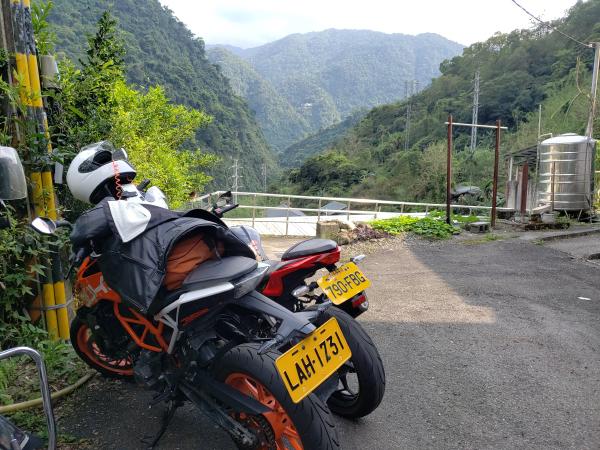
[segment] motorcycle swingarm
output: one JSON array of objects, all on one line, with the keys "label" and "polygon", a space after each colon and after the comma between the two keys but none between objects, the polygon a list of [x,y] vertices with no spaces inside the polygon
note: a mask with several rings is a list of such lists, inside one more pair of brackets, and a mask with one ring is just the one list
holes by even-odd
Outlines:
[{"label": "motorcycle swingarm", "polygon": [[[251,397],[222,382],[220,382],[200,371],[194,376],[194,384],[202,386],[203,391],[210,392],[210,395],[221,403],[235,411],[255,415],[259,415],[271,411],[268,407]],[[185,383],[190,387],[197,389],[190,384]]]},{"label": "motorcycle swingarm", "polygon": [[280,304],[256,291],[252,291],[244,296],[235,300],[234,304],[238,305],[241,308],[257,313],[262,313],[278,319],[280,323],[277,333],[280,339],[283,339],[296,334],[306,335],[313,331],[315,327],[311,322],[316,312],[303,312],[295,313],[280,305]]},{"label": "motorcycle swingarm", "polygon": [[206,394],[188,383],[181,383],[179,388],[189,400],[193,403],[212,421],[228,433],[237,441],[242,443],[250,448],[256,445],[256,435],[231,417],[226,410]]}]

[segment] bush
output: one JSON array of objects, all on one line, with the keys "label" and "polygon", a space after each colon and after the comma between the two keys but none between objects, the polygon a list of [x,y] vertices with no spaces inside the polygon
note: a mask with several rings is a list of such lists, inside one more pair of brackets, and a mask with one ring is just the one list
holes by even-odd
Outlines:
[{"label": "bush", "polygon": [[452,225],[447,224],[440,218],[428,216],[420,218],[409,216],[400,216],[395,218],[372,221],[371,225],[374,229],[383,231],[392,235],[399,234],[405,232],[410,232],[431,239],[446,239],[461,231]]}]

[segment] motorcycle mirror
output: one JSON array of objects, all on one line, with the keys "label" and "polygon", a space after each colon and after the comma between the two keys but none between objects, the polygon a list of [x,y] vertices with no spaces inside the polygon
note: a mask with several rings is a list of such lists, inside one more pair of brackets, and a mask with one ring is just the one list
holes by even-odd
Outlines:
[{"label": "motorcycle mirror", "polygon": [[228,205],[232,203],[232,195],[231,191],[227,191],[219,196],[216,201],[216,206],[218,207],[222,207]]},{"label": "motorcycle mirror", "polygon": [[31,227],[38,232],[42,234],[50,235],[54,234],[57,228],[56,224],[53,220],[48,218],[37,217],[31,222]]}]

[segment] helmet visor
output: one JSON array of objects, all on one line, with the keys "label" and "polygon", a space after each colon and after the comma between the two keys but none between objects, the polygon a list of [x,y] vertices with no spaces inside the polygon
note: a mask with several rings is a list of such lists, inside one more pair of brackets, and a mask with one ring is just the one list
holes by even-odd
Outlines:
[{"label": "helmet visor", "polygon": [[126,151],[122,148],[115,150],[112,155],[112,160],[115,161],[123,160],[124,161],[128,161],[128,156]]},{"label": "helmet visor", "polygon": [[20,159],[15,149],[10,147],[4,147],[0,146],[0,200],[13,200],[27,197],[26,179]]}]

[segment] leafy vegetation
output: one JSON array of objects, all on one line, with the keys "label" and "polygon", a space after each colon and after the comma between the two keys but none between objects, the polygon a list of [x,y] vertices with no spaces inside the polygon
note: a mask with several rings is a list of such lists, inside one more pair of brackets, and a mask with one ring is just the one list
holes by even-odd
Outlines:
[{"label": "leafy vegetation", "polygon": [[370,223],[374,229],[383,231],[389,234],[394,235],[406,232],[411,232],[417,235],[430,239],[446,239],[460,232],[460,229],[452,225],[447,224],[442,218],[429,216],[421,218],[410,216],[400,216],[395,218],[376,220]]},{"label": "leafy vegetation", "polygon": [[196,130],[211,121],[205,113],[179,105],[170,104],[161,86],[151,88],[145,93],[140,93],[121,82],[117,83],[113,92],[115,107],[113,114],[113,125],[109,137],[114,145],[126,147],[130,159],[136,168],[140,180],[147,178],[164,191],[172,207],[177,207],[187,201],[191,193],[201,189],[210,179],[202,170],[213,165],[216,159],[214,155],[203,153],[190,145]]},{"label": "leafy vegetation", "polygon": [[84,58],[86,43],[82,37],[94,33],[94,26],[105,10],[109,9],[118,20],[118,28],[124,43],[124,64],[127,81],[142,92],[157,84],[163,87],[166,97],[178,104],[200,110],[214,118],[210,123],[196,131],[196,142],[199,147],[220,157],[220,163],[205,171],[215,179],[211,187],[222,188],[229,185],[230,166],[233,158],[239,158],[245,188],[252,189],[262,185],[262,166],[267,164],[267,173],[272,174],[275,166],[274,157],[252,113],[243,99],[234,94],[226,79],[215,66],[207,60],[202,39],[195,37],[168,9],[161,6],[158,0],[145,1],[127,0],[116,2],[104,0],[54,0],[54,7],[48,18],[55,31],[57,51],[64,52],[73,62]]},{"label": "leafy vegetation", "polygon": [[[407,101],[374,108],[342,139],[330,146],[323,154],[308,159],[300,168],[289,171],[281,184],[285,193],[302,193],[439,202],[445,199],[446,160],[445,153],[446,127],[444,123],[451,113],[457,122],[471,122],[474,74],[479,69],[481,77],[479,124],[493,124],[499,118],[510,130],[502,136],[502,155],[536,144],[538,137],[538,105],[542,105],[542,133],[584,132],[589,106],[587,92],[594,50],[579,45],[547,27],[540,26],[529,30],[516,30],[507,34],[496,34],[486,41],[470,45],[462,54],[442,63],[440,67],[442,75],[432,81],[431,86],[411,98],[411,124],[407,129]],[[456,127],[454,131],[453,188],[462,185],[476,185],[483,191],[482,203],[489,203],[492,176],[494,133],[479,131],[477,149],[469,150],[470,132]],[[600,40],[600,0],[576,3],[566,17],[555,22],[555,26],[586,43]],[[330,161],[342,158],[344,170],[332,181]],[[501,186],[506,172],[505,164],[500,164]],[[600,136],[600,128],[596,120],[595,137]]]}]

